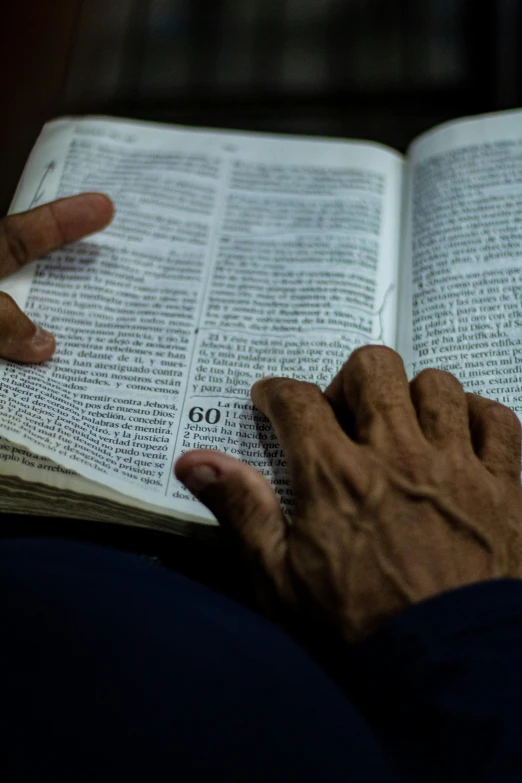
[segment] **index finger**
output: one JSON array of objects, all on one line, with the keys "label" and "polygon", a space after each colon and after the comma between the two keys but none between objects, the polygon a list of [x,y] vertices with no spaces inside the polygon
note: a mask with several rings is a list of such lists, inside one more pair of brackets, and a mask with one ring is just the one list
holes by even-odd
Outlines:
[{"label": "index finger", "polygon": [[102,193],[88,193],[61,199],[25,212],[8,216],[0,221],[0,278],[10,275],[29,262],[65,244],[76,241],[105,227],[113,217],[114,207],[111,200]]},{"label": "index finger", "polygon": [[399,355],[389,347],[378,345],[369,345],[355,350],[326,390],[325,395],[337,411],[345,410],[353,425],[355,441],[389,451],[390,445],[402,444],[410,447],[423,447],[426,443],[419,426],[416,413],[411,399],[409,386],[403,363]]},{"label": "index finger", "polygon": [[497,402],[472,393],[466,393],[469,416],[469,423],[474,450],[481,461],[490,473],[499,476],[505,476],[519,483],[521,474],[521,446],[522,434],[520,422],[514,411]]},{"label": "index finger", "polygon": [[264,378],[254,384],[251,391],[252,400],[257,408],[265,414],[272,424],[286,457],[298,504],[304,501],[304,495],[310,496],[314,489],[327,481],[326,475],[333,466],[332,455],[342,453],[345,467],[357,459],[357,446],[351,442],[342,430],[328,401],[319,388],[314,384],[287,378]]}]

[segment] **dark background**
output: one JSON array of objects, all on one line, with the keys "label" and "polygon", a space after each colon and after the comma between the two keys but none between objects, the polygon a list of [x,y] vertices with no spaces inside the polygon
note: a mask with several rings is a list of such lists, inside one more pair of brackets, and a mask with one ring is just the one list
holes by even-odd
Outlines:
[{"label": "dark background", "polygon": [[[27,155],[44,121],[56,115],[71,113],[102,113],[196,125],[373,139],[404,150],[415,135],[435,124],[458,116],[515,107],[522,104],[522,3],[517,0],[0,0],[0,66],[2,78],[0,105],[0,214],[6,211]],[[192,541],[171,541],[169,537],[143,531],[93,530],[88,524],[74,523],[75,535],[154,554],[196,577],[245,596],[228,554],[220,557]],[[41,532],[40,519],[3,519],[3,533]],[[65,523],[47,521],[45,534],[63,534]]]},{"label": "dark background", "polygon": [[413,136],[437,123],[455,117],[517,106],[522,103],[522,10],[518,0],[3,0],[0,12],[0,63],[2,79],[0,138],[0,210],[6,210],[24,161],[44,120],[60,114],[96,112],[198,125],[375,139],[404,151]]}]

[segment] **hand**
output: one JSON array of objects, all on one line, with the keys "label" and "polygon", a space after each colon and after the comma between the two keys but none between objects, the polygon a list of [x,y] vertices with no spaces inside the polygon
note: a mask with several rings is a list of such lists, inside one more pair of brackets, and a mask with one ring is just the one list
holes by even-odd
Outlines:
[{"label": "hand", "polygon": [[260,567],[267,589],[275,590],[281,602],[308,617],[312,614],[332,625],[346,642],[358,641],[409,605],[453,588],[487,579],[522,576],[522,492],[520,482],[521,431],[517,417],[507,407],[473,394],[465,394],[459,382],[447,372],[425,369],[409,385],[400,356],[388,348],[367,346],[354,352],[324,394],[315,385],[288,379],[267,378],[257,382],[251,391],[254,404],[271,420],[286,455],[295,496],[295,513],[289,526],[268,481],[251,467],[219,453],[202,451],[186,453],[176,464],[176,474],[238,539],[255,570]]},{"label": "hand", "polygon": [[[15,272],[27,263],[67,243],[76,241],[105,227],[111,221],[114,211],[113,204],[107,196],[95,193],[89,193],[58,200],[27,212],[9,216],[0,221],[0,279]],[[34,324],[20,309],[11,297],[0,291],[0,358],[26,363],[43,362],[51,357],[56,347],[54,337],[41,327]]]}]

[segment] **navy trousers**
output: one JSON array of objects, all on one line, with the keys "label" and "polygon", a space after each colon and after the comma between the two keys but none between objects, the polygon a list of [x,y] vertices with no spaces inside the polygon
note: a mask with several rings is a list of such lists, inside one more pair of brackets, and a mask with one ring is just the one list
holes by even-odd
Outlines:
[{"label": "navy trousers", "polygon": [[352,699],[303,649],[270,623],[230,599],[147,560],[105,548],[63,540],[11,539],[0,542],[0,657],[3,684],[0,701],[0,768],[3,781],[187,781],[200,780],[254,783],[258,781],[433,781],[522,781],[522,582],[505,580],[464,588],[414,606],[346,655],[356,686]]}]

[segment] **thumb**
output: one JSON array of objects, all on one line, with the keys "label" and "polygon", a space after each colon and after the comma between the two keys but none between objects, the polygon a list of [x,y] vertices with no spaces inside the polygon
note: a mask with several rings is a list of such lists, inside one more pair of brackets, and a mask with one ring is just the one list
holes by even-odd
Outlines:
[{"label": "thumb", "polygon": [[26,363],[37,363],[48,360],[54,352],[56,346],[54,337],[42,327],[36,325],[23,313],[15,302],[8,294],[0,292],[0,358]]},{"label": "thumb", "polygon": [[210,450],[196,450],[184,454],[175,464],[175,475],[216,517],[219,523],[238,537],[247,554],[260,560],[265,570],[273,577],[280,573],[286,552],[287,525],[278,500],[271,486],[262,474],[252,467],[232,457]]}]

